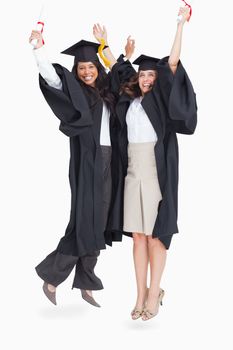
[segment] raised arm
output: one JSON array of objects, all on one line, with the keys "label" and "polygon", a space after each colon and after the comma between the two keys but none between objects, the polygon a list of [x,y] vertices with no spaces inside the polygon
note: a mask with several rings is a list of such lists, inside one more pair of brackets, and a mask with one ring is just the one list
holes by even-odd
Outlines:
[{"label": "raised arm", "polygon": [[129,60],[130,60],[134,52],[135,48],[135,40],[130,38],[132,37],[130,36],[128,36],[126,45],[125,46],[125,58]]},{"label": "raised arm", "polygon": [[189,11],[189,7],[185,6],[180,8],[179,13],[182,17],[180,21],[177,25],[177,28],[174,40],[170,54],[168,62],[169,65],[171,70],[172,70],[173,74],[175,74],[180,57],[181,49],[182,38],[183,26],[190,16]]},{"label": "raised arm", "polygon": [[106,47],[107,46],[108,46],[107,48],[103,50],[104,55],[110,63],[110,67],[109,65],[110,70],[117,61],[110,49],[110,48],[108,45],[107,31],[104,25],[101,28],[101,25],[97,23],[98,24],[94,24],[93,29],[93,34],[96,39],[99,43],[101,43],[101,39],[104,39]]},{"label": "raised arm", "polygon": [[43,43],[43,38],[41,32],[34,30],[33,30],[29,39],[30,43],[33,39],[37,39],[37,43],[33,51],[39,71],[39,72],[49,86],[53,87],[59,90],[62,90],[62,84],[61,80],[52,64],[49,61],[47,57],[45,49]]}]

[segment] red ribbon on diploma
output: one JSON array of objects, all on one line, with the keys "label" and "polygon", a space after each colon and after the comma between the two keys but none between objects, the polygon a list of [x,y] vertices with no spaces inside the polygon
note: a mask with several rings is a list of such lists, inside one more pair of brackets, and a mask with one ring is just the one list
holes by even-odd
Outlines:
[{"label": "red ribbon on diploma", "polygon": [[189,9],[190,17],[186,20],[189,21],[191,17],[192,13],[192,9],[191,5],[189,5],[185,0],[181,0],[186,4],[184,5],[189,7]]},{"label": "red ribbon on diploma", "polygon": [[[42,34],[43,32],[44,26],[44,22],[38,21],[37,24],[39,25],[40,24],[42,26],[41,31]],[[44,38],[42,42],[43,44],[44,46]]]}]

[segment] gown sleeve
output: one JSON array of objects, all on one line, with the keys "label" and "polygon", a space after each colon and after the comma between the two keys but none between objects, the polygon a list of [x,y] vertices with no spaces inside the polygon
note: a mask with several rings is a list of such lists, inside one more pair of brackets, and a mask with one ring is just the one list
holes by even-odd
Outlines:
[{"label": "gown sleeve", "polygon": [[191,82],[181,62],[179,62],[177,69],[175,74],[173,74],[168,64],[168,57],[165,57],[158,62],[158,84],[162,98],[168,112],[168,123],[172,130],[178,133],[187,134],[193,134],[195,130],[197,122],[197,109],[196,96]]},{"label": "gown sleeve", "polygon": [[124,61],[123,57],[125,56],[121,55],[117,58],[117,63],[113,66],[110,74],[111,82],[111,88],[114,93],[118,94],[120,90],[121,86],[121,85],[130,80],[130,78],[136,74],[136,72],[129,60]]},{"label": "gown sleeve", "polygon": [[52,64],[50,62],[47,57],[44,45],[42,47],[35,49],[32,50],[39,70],[40,75],[42,76],[49,86],[62,90],[62,84],[61,80]]},{"label": "gown sleeve", "polygon": [[59,129],[67,136],[72,137],[77,135],[83,132],[93,124],[93,120],[89,106],[85,96],[80,85],[71,72],[70,72],[65,68],[57,64],[53,64],[56,72],[60,78],[62,83],[62,90],[60,90],[48,85],[44,78],[39,74],[39,82],[41,90],[47,102],[52,110],[56,116],[60,121],[60,125]]}]

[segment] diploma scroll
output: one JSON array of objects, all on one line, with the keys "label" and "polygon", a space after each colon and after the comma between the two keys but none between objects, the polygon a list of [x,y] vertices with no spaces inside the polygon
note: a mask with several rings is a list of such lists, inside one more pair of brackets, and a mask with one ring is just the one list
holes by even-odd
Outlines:
[{"label": "diploma scroll", "polygon": [[[184,0],[180,0],[183,1],[182,6],[184,2],[185,6],[189,7],[189,13],[190,15],[188,19],[186,20],[189,21],[190,20],[192,13],[192,9],[191,5],[190,5]],[[182,19],[182,15],[178,15],[177,18],[177,22],[179,23]]]},{"label": "diploma scroll", "polygon": [[[42,5],[39,17],[39,20],[38,21],[35,29],[40,32],[43,33],[44,25],[44,19],[43,21],[44,13],[44,6]],[[37,39],[34,39],[31,41],[31,45],[35,47],[37,44]],[[44,45],[44,40],[43,43]]]}]

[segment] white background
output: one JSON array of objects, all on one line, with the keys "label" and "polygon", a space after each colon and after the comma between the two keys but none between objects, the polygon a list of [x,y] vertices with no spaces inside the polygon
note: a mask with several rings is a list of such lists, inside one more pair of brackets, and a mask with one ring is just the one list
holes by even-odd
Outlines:
[{"label": "white background", "polygon": [[[198,100],[199,120],[195,136],[179,135],[180,154],[179,226],[180,233],[173,238],[162,283],[166,293],[164,304],[158,316],[149,322],[131,321],[130,312],[135,302],[135,285],[132,254],[132,240],[127,238],[102,252],[96,270],[97,275],[101,276],[105,289],[94,294],[103,308],[97,309],[82,301],[79,290],[71,290],[73,273],[57,290],[58,307],[54,307],[44,296],[41,289],[42,283],[33,269],[57,244],[64,232],[69,218],[70,194],[68,179],[69,147],[68,138],[58,131],[58,122],[48,107],[38,87],[37,71],[28,38],[40,11],[40,1],[8,1],[1,5],[1,165],[0,197],[1,201],[1,320],[1,341],[5,343],[3,349],[63,349],[74,348],[117,349],[121,348],[144,349],[148,348],[189,350],[204,349],[232,349],[231,329],[233,292],[232,287],[232,171],[230,167],[232,160],[232,62],[230,31],[233,19],[228,1],[220,2],[192,0],[193,14],[190,22],[185,25],[181,59],[194,85]],[[158,57],[169,54],[176,28],[176,18],[179,2],[174,0],[142,1],[120,0],[113,2],[104,0],[94,1],[51,1],[44,2],[46,13],[44,35],[49,58],[71,69],[72,59],[58,53],[81,39],[94,40],[92,36],[92,25],[96,22],[106,25],[109,35],[109,43],[116,56],[123,50],[127,36],[131,34],[136,39],[136,51],[133,59],[142,53]]]}]

